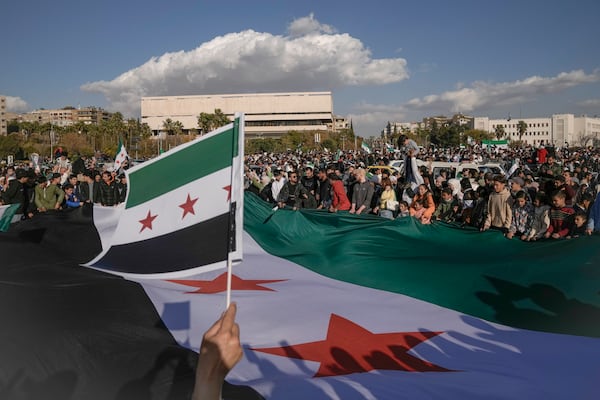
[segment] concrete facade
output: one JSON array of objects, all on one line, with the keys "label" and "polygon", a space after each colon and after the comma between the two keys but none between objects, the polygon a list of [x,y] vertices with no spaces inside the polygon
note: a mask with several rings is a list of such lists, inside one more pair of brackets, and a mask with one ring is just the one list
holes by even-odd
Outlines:
[{"label": "concrete facade", "polygon": [[86,107],[82,108],[44,109],[21,114],[16,114],[13,118],[20,122],[36,122],[41,124],[50,123],[55,126],[59,126],[63,127],[72,125],[78,122],[82,122],[85,124],[93,124],[97,125],[101,122],[109,119],[112,113],[97,107]]},{"label": "concrete facade", "polygon": [[512,119],[508,121],[505,119],[490,119],[487,117],[476,117],[474,121],[474,129],[482,130],[494,134],[497,126],[502,124],[507,137],[511,140],[519,140],[518,127],[519,120],[524,121],[527,125],[527,130],[521,139],[528,144],[536,146],[543,144],[551,144],[557,146],[583,146],[600,144],[600,118],[583,116],[578,117],[573,114],[555,114],[548,118],[530,118]]},{"label": "concrete facade", "polygon": [[141,122],[146,123],[154,133],[158,133],[162,130],[164,121],[168,118],[182,123],[185,131],[190,131],[199,128],[197,119],[200,113],[214,113],[215,109],[219,109],[232,120],[235,112],[245,112],[245,131],[247,137],[279,137],[289,131],[324,131],[331,130],[338,122],[334,125],[333,102],[331,92],[292,92],[288,93],[234,94],[186,96],[143,97],[141,101]]}]

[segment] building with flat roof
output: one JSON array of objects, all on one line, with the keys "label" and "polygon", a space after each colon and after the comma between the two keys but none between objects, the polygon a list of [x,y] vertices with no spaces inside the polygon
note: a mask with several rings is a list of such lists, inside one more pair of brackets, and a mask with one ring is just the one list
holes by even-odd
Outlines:
[{"label": "building with flat roof", "polygon": [[91,124],[98,125],[103,121],[107,121],[112,114],[104,109],[97,107],[85,107],[81,108],[67,107],[60,109],[40,109],[26,113],[13,115],[13,118],[18,122],[36,122],[42,124],[50,123],[54,126],[58,126],[63,127],[73,125],[78,122],[82,122],[85,124]]},{"label": "building with flat roof", "polygon": [[559,146],[568,145],[580,146],[597,145],[600,141],[600,118],[583,116],[576,116],[573,114],[555,114],[550,117],[544,118],[492,119],[485,117],[476,117],[474,123],[474,129],[479,129],[494,134],[496,131],[497,127],[501,125],[505,133],[505,137],[511,140],[519,140],[518,125],[520,120],[525,122],[527,128],[521,139],[526,143],[536,146],[543,144],[550,144]]},{"label": "building with flat roof", "polygon": [[245,116],[245,133],[248,138],[264,137],[277,138],[290,131],[329,131],[342,122],[334,120],[332,93],[328,92],[292,92],[286,93],[224,94],[188,96],[141,97],[141,122],[146,123],[156,135],[163,130],[163,124],[166,119],[182,122],[184,131],[188,132],[198,129],[198,116],[202,113],[214,113],[215,109],[219,109],[232,120],[236,112],[243,112]]}]

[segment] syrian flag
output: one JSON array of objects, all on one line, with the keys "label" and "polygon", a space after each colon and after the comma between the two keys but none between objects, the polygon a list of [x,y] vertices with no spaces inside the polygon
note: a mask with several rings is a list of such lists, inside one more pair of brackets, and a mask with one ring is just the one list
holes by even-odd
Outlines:
[{"label": "syrian flag", "polygon": [[[501,399],[596,398],[600,365],[597,360],[600,353],[600,301],[597,295],[600,278],[588,268],[599,263],[598,237],[551,243],[527,243],[506,240],[499,232],[483,233],[442,224],[422,225],[410,218],[388,221],[372,216],[331,215],[305,210],[298,212],[281,210],[272,215],[270,206],[254,196],[246,195],[245,259],[234,275],[232,288],[238,303],[238,321],[242,330],[244,358],[227,377],[232,384],[247,384],[268,399],[346,398],[389,399],[421,399]],[[190,278],[161,281],[139,281],[154,304],[180,345],[198,349],[203,333],[218,316],[225,291],[225,275],[219,271],[210,271]],[[172,309],[183,305],[191,328],[183,330]],[[487,257],[501,247],[504,257]],[[469,249],[469,258],[451,257]],[[556,257],[558,253],[572,261],[565,263]]]},{"label": "syrian flag", "polygon": [[361,145],[361,149],[367,153],[370,154],[371,152],[371,150],[367,144],[363,141]]},{"label": "syrian flag", "polygon": [[243,116],[238,116],[234,122],[208,134],[202,136],[154,159],[127,170],[128,191],[125,203],[117,208],[96,207],[94,221],[102,241],[103,252],[85,265],[103,270],[128,276],[140,275],[147,278],[174,277],[190,274],[197,268],[213,269],[226,267],[228,258],[235,262],[241,260],[242,252],[241,246],[243,221],[243,164]]},{"label": "syrian flag", "polygon": [[[600,311],[599,288],[600,236],[572,240],[528,243],[507,240],[498,232],[479,232],[442,224],[422,225],[409,218],[390,221],[373,216],[330,214],[312,210],[271,212],[271,206],[248,193],[245,202],[244,262],[236,269],[232,285],[238,308],[244,358],[231,372],[222,393],[225,399],[257,399],[256,391],[268,399],[429,399],[434,398],[453,399],[596,399],[600,368]],[[9,232],[0,234],[0,249],[5,254],[0,269],[0,313],[4,316],[0,344],[0,391],[2,398],[147,399],[191,398],[197,350],[203,333],[222,311],[225,283],[221,270],[206,271],[191,277],[160,280],[138,279],[143,285],[92,269],[77,267],[77,260],[101,252],[101,244],[91,218],[98,210],[90,206],[63,213],[45,213],[12,226]],[[502,257],[488,257],[499,249]]]},{"label": "syrian flag", "polygon": [[510,178],[519,167],[519,160],[517,159],[515,159],[513,164],[507,173],[507,178]]},{"label": "syrian flag", "polygon": [[394,146],[390,144],[386,143],[385,145],[388,152],[394,152],[395,150]]},{"label": "syrian flag", "polygon": [[8,205],[4,205],[0,206],[0,232],[7,232],[11,224],[20,220],[21,215],[16,213],[21,204],[10,204]]},{"label": "syrian flag", "polygon": [[128,156],[128,154],[124,145],[121,138],[119,138],[119,144],[116,156],[115,157],[114,168],[117,172],[118,171],[122,168],[123,163],[127,160]]}]

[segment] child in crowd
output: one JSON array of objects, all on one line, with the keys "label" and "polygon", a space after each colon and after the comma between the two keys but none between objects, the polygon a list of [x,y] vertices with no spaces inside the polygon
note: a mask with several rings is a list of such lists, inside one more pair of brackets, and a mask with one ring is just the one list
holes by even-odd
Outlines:
[{"label": "child in crowd", "polygon": [[573,220],[574,209],[570,207],[566,207],[566,193],[560,189],[552,195],[552,207],[550,211],[550,225],[544,236],[546,238],[560,239],[566,237],[570,231]]},{"label": "child in crowd", "polygon": [[380,216],[385,218],[392,219],[394,218],[394,213],[396,210],[397,204],[395,192],[393,189],[392,184],[390,179],[386,177],[382,179],[382,184],[383,190],[381,193],[378,207],[374,207],[374,212]]},{"label": "child in crowd", "polygon": [[422,200],[418,199],[413,201],[410,208],[410,215],[417,219],[418,220],[423,224],[428,224],[430,223],[430,219],[427,214],[426,211],[427,210],[424,206]]},{"label": "child in crowd", "polygon": [[595,232],[600,232],[600,191],[595,199],[595,201],[587,208],[589,209],[587,226],[586,230],[586,234],[590,235]]},{"label": "child in crowd", "polygon": [[403,200],[402,199],[399,203],[399,210],[398,217],[406,217],[410,216],[409,205],[407,201]]},{"label": "child in crowd", "polygon": [[[430,221],[432,216],[435,211],[435,205],[432,194],[428,188],[425,184],[420,184],[417,189],[417,193],[414,196],[411,205],[410,204],[411,210],[414,206],[414,202],[419,199],[421,205],[425,210],[423,214],[427,223]],[[412,209],[411,214],[412,216]]]},{"label": "child in crowd", "polygon": [[514,197],[514,203],[512,209],[512,221],[506,236],[508,239],[512,239],[515,235],[523,240],[527,240],[527,236],[531,229],[534,215],[534,209],[531,203],[529,203],[529,195],[523,190],[519,190]]},{"label": "child in crowd", "polygon": [[586,235],[587,216],[585,212],[579,212],[574,215],[574,220],[570,230],[566,238],[568,239],[575,238]]},{"label": "child in crowd", "polygon": [[493,176],[493,190],[490,194],[488,201],[488,213],[484,225],[481,229],[482,232],[491,228],[500,230],[505,233],[507,232],[510,227],[512,220],[512,206],[513,200],[510,191],[506,188],[507,182],[506,178],[502,175],[498,174],[498,175]]},{"label": "child in crowd", "polygon": [[454,197],[451,188],[447,187],[447,188],[442,189],[441,195],[441,199],[440,203],[437,207],[433,215],[435,219],[445,222],[453,222],[455,219],[459,209],[458,205],[458,201]]},{"label": "child in crowd", "polygon": [[487,216],[487,211],[488,193],[487,189],[485,185],[481,185],[476,189],[475,194],[475,200],[473,208],[470,214],[470,220],[468,224],[478,229],[482,228],[484,223]]},{"label": "child in crowd", "polygon": [[534,213],[531,228],[525,239],[527,241],[535,241],[541,239],[544,235],[550,225],[550,215],[549,217],[550,206],[546,202],[546,194],[543,192],[538,192],[533,202],[534,208]]}]

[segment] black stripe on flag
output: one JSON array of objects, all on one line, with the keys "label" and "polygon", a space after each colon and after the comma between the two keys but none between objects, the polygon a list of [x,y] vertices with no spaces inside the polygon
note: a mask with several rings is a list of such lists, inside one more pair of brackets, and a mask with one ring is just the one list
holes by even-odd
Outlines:
[{"label": "black stripe on flag", "polygon": [[227,260],[229,243],[228,235],[230,226],[230,217],[229,212],[208,220],[171,233],[142,241],[112,246],[102,259],[98,260],[92,267],[116,272],[140,274],[153,274],[179,271]]}]

